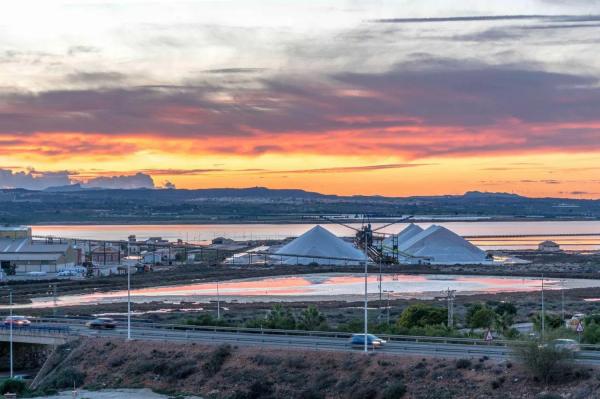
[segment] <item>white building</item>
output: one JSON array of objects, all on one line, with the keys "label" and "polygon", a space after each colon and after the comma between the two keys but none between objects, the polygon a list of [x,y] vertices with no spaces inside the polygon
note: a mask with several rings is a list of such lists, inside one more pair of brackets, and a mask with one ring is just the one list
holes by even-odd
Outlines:
[{"label": "white building", "polygon": [[560,252],[561,250],[560,246],[556,242],[547,240],[542,242],[538,245],[538,250],[542,252]]},{"label": "white building", "polygon": [[72,244],[64,242],[52,242],[34,241],[30,238],[12,239],[5,239],[0,239],[0,265],[3,270],[9,270],[14,268],[17,274],[31,272],[57,272],[66,267],[72,267],[78,262],[78,252]]}]

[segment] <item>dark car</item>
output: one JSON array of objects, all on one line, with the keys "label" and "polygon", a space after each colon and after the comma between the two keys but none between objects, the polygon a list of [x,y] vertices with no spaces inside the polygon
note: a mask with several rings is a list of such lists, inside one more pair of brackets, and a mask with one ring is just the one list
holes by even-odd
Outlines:
[{"label": "dark car", "polygon": [[4,323],[5,326],[9,326],[12,324],[14,328],[15,327],[26,327],[31,325],[31,322],[24,316],[9,316],[5,318]]},{"label": "dark car", "polygon": [[[367,347],[371,349],[378,348],[384,345],[386,341],[375,336],[371,334],[367,334]],[[365,338],[365,334],[355,334],[350,338],[349,343],[353,348],[357,348],[359,349],[364,348]]]},{"label": "dark car", "polygon": [[112,329],[116,328],[117,324],[112,318],[101,317],[103,318],[98,318],[90,321],[86,323],[86,326],[92,329]]}]

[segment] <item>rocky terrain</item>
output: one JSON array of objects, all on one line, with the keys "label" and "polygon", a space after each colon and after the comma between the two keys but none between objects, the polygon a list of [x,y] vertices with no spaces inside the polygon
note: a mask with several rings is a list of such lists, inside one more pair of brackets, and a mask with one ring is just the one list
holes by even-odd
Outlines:
[{"label": "rocky terrain", "polygon": [[49,393],[74,386],[95,390],[122,388],[149,388],[157,392],[172,395],[198,395],[204,398],[314,398],[387,399],[398,398],[421,399],[482,398],[593,398],[600,385],[600,370],[588,367],[565,371],[560,381],[546,386],[532,377],[515,361],[496,362],[485,358],[468,359],[412,358],[375,354],[318,352],[188,344],[149,342],[130,342],[102,339],[89,339],[58,348],[46,364],[36,382],[39,392]]}]

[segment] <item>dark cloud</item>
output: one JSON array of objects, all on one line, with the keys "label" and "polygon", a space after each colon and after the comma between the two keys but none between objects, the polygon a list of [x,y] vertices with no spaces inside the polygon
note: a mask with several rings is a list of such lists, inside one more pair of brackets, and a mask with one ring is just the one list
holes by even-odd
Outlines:
[{"label": "dark cloud", "polygon": [[262,68],[223,68],[219,69],[213,69],[207,70],[204,72],[215,74],[233,74],[254,73],[255,73],[263,71],[265,70]]},{"label": "dark cloud", "polygon": [[[193,83],[189,85],[50,91],[35,93],[8,92],[0,95],[0,141],[24,140],[28,136],[44,132],[44,151],[48,154],[80,153],[88,147],[105,146],[103,151],[110,152],[114,142],[81,141],[60,147],[47,133],[73,132],[114,136],[150,135],[154,137],[194,139],[208,151],[254,155],[268,152],[299,151],[409,154],[415,157],[455,154],[469,154],[557,149],[566,150],[590,150],[600,147],[599,130],[600,90],[597,77],[545,71],[533,65],[489,65],[477,61],[442,59],[422,54],[414,61],[400,64],[383,73],[346,73],[317,77],[284,75],[258,79],[252,88],[229,88],[207,83]],[[323,145],[322,139],[344,134],[347,139]],[[294,141],[277,139],[288,135],[302,137]],[[130,144],[120,151],[136,151]]]},{"label": "dark cloud", "polygon": [[22,188],[34,190],[39,190],[54,186],[61,186],[70,184],[69,172],[65,171],[53,172],[41,172],[33,170],[25,172],[17,172],[5,169],[0,169],[0,188]]},{"label": "dark cloud", "polygon": [[119,189],[149,188],[154,188],[154,181],[149,175],[142,173],[137,173],[134,175],[126,175],[105,177],[103,176],[91,179],[81,185],[86,188],[96,188]]},{"label": "dark cloud", "polygon": [[125,74],[117,72],[77,72],[66,75],[65,80],[75,83],[96,84],[102,84],[121,83],[126,80],[127,76]]},{"label": "dark cloud", "polygon": [[535,14],[533,15],[491,15],[469,16],[444,17],[426,18],[390,18],[373,20],[372,22],[383,23],[403,24],[408,23],[435,23],[458,22],[496,21],[509,21],[532,20],[539,20],[563,22],[588,21],[595,21],[600,20],[600,15],[553,15]]},{"label": "dark cloud", "polygon": [[82,45],[78,45],[74,46],[68,47],[67,54],[72,56],[82,54],[97,53],[100,51],[97,47]]}]

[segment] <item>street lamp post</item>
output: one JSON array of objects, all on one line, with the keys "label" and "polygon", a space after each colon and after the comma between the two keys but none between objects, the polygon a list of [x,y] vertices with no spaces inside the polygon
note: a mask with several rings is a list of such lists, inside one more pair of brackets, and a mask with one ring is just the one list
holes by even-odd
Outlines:
[{"label": "street lamp post", "polygon": [[9,288],[9,321],[10,319],[9,328],[9,352],[10,372],[10,376],[11,380],[14,376],[13,359],[13,321],[14,323],[13,316],[13,302],[12,289]]},{"label": "street lamp post", "polygon": [[545,314],[544,293],[544,277],[542,273],[541,290],[541,307],[542,311],[541,318],[541,335],[542,341],[544,340],[545,332]]},{"label": "street lamp post", "polygon": [[365,273],[364,277],[364,281],[365,285],[364,286],[365,290],[364,303],[364,352],[368,354],[368,237],[365,231],[364,241],[365,239],[365,255],[364,268],[365,266],[364,273]]},{"label": "street lamp post", "polygon": [[218,278],[216,282],[217,298],[217,319],[220,320],[220,297],[219,286],[219,282]]},{"label": "street lamp post", "polygon": [[129,261],[128,260],[127,267],[127,281],[128,297],[127,316],[127,339],[131,341],[131,269],[130,271],[131,265]]},{"label": "street lamp post", "polygon": [[387,294],[387,323],[389,326],[390,322],[390,294],[395,292],[392,290],[384,290],[383,292]]}]

